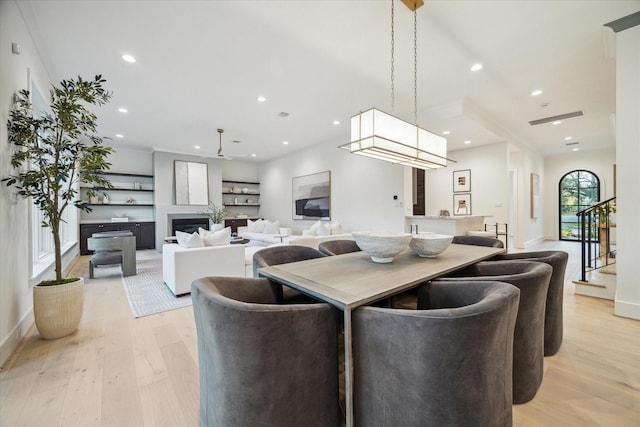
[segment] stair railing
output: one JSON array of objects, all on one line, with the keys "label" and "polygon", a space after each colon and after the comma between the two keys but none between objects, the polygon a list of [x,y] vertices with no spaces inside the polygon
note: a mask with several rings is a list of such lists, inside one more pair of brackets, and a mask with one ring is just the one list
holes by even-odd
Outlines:
[{"label": "stair railing", "polygon": [[[581,236],[581,281],[587,282],[586,278],[587,272],[607,266],[615,263],[615,259],[610,248],[611,225],[610,214],[616,211],[615,197],[613,197],[583,210],[577,213],[580,224]],[[601,234],[601,230],[606,231]]]}]

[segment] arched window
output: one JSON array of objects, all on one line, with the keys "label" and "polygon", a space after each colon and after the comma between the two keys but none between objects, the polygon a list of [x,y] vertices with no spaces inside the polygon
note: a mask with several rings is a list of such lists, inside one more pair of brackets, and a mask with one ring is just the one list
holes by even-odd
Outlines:
[{"label": "arched window", "polygon": [[576,213],[590,206],[599,201],[600,189],[600,185],[598,177],[592,172],[584,170],[575,170],[564,175],[559,182],[559,202],[560,240],[580,240],[581,230]]}]

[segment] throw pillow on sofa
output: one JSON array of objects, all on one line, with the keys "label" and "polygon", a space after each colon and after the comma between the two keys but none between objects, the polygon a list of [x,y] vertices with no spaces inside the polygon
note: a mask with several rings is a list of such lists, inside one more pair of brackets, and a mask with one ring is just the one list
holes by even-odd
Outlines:
[{"label": "throw pillow on sofa", "polygon": [[249,232],[262,233],[264,232],[265,225],[265,221],[261,219],[259,219],[255,221],[249,220],[247,222],[247,231]]},{"label": "throw pillow on sofa", "polygon": [[311,235],[316,236],[325,236],[330,234],[331,233],[327,231],[320,220],[319,220],[311,226],[310,230],[309,230]]},{"label": "throw pillow on sofa", "polygon": [[176,235],[177,241],[179,246],[185,248],[195,248],[204,246],[203,240],[197,232],[192,233],[192,234],[179,231],[176,231]]},{"label": "throw pillow on sofa", "polygon": [[272,222],[267,220],[265,223],[264,233],[267,234],[279,234],[280,230],[280,225],[278,220]]},{"label": "throw pillow on sofa", "polygon": [[199,227],[199,233],[205,246],[217,246],[226,245],[230,244],[231,234],[231,227],[227,227],[223,229],[218,231],[209,231]]}]

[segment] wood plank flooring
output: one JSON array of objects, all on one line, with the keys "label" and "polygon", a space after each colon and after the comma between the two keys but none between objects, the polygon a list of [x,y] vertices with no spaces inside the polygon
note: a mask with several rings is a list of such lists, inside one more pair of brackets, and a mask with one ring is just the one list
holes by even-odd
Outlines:
[{"label": "wood plank flooring", "polygon": [[[41,340],[34,328],[0,372],[0,427],[25,426],[136,426],[198,426],[198,378],[196,334],[192,308],[188,307],[138,319],[132,318],[120,276],[106,276],[98,269],[94,280],[88,280],[87,257],[81,257],[73,274],[84,276],[86,281],[85,307],[80,330],[72,336],[52,341]],[[541,388],[530,403],[514,406],[514,426],[607,426],[640,427],[640,321],[613,316],[613,302],[575,295],[572,281],[579,267],[578,245],[568,242],[545,242],[538,249],[562,249],[571,253],[565,283],[564,308],[564,341],[558,354],[545,359],[545,373]]]}]

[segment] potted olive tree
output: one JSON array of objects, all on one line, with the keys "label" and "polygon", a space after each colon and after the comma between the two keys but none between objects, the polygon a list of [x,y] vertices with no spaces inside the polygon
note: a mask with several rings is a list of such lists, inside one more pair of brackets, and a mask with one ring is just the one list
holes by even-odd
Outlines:
[{"label": "potted olive tree", "polygon": [[[75,79],[65,80],[50,89],[50,112],[33,111],[29,91],[22,90],[15,94],[13,107],[8,120],[8,141],[17,148],[11,158],[11,164],[16,172],[3,180],[7,185],[15,188],[17,194],[23,198],[30,198],[43,214],[42,226],[50,228],[53,236],[55,259],[55,279],[37,284],[33,290],[35,322],[41,336],[46,339],[53,339],[69,335],[77,330],[82,313],[84,282],[82,278],[63,278],[60,229],[64,212],[70,205],[90,213],[90,207],[78,197],[78,187],[80,182],[112,189],[112,185],[99,173],[111,167],[106,159],[114,150],[103,145],[105,138],[97,135],[97,116],[87,107],[103,105],[110,100],[112,94],[103,88],[105,81],[99,74],[92,80]],[[96,191],[90,189],[87,196],[96,196]]]}]

